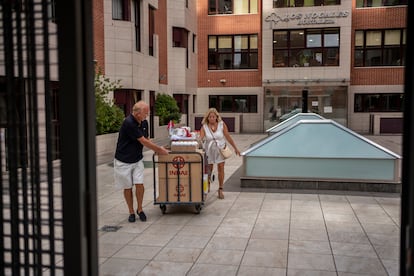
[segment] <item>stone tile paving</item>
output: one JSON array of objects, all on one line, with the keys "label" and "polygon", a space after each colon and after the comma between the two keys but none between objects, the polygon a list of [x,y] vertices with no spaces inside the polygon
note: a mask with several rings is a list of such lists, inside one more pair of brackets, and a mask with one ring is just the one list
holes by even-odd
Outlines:
[{"label": "stone tile paving", "polygon": [[[192,206],[168,205],[166,214],[163,215],[158,205],[153,204],[154,195],[152,168],[145,169],[145,190],[144,209],[149,219],[145,222],[127,223],[127,210],[122,193],[113,189],[112,167],[108,164],[97,166],[98,186],[98,224],[100,229],[104,226],[121,226],[117,232],[106,232],[98,229],[99,239],[100,275],[289,275],[398,275],[399,264],[400,212],[400,194],[359,193],[298,191],[269,192],[265,191],[225,191],[225,200],[217,199],[217,180],[214,184],[199,215]],[[265,135],[232,135],[241,150],[247,149],[250,145]],[[241,166],[241,158],[233,156],[226,164],[226,180]],[[150,161],[152,156],[151,152],[147,152],[144,157]]]}]

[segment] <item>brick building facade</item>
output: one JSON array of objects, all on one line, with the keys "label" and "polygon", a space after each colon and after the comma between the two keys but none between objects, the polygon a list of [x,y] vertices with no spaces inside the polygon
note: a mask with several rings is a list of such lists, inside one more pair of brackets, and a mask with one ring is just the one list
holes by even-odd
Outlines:
[{"label": "brick building facade", "polygon": [[[328,119],[332,119],[360,133],[395,133],[401,131],[406,24],[407,1],[382,2],[362,0],[354,1],[335,0],[297,1],[247,0],[243,1],[225,0],[206,1],[184,0],[171,1],[161,0],[121,1],[103,0],[104,36],[102,38],[102,24],[95,22],[95,54],[98,64],[104,64],[106,76],[122,80],[123,89],[115,93],[115,100],[130,98],[124,105],[131,105],[136,99],[145,99],[152,105],[158,93],[166,93],[174,96],[183,114],[183,123],[197,129],[201,118],[208,107],[213,106],[219,110],[234,132],[263,132],[290,114],[301,111],[303,95],[307,95],[308,111],[315,112]],[[100,5],[96,3],[95,20],[99,22]]]}]

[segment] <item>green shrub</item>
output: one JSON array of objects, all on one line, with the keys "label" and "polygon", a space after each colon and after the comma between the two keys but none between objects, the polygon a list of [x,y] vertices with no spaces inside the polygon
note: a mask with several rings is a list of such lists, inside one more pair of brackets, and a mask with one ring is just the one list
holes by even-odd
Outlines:
[{"label": "green shrub", "polygon": [[112,81],[108,78],[104,76],[99,69],[95,76],[95,93],[96,115],[96,134],[98,135],[118,132],[122,123],[124,119],[124,112],[117,106],[113,104],[115,103],[107,98],[108,94],[121,87],[120,80]]},{"label": "green shrub", "polygon": [[170,120],[171,120],[175,123],[179,123],[181,118],[181,113],[179,112],[179,108],[174,98],[171,96],[167,94],[158,94],[156,98],[155,105],[155,115],[160,117],[159,118],[159,125],[167,125]]}]

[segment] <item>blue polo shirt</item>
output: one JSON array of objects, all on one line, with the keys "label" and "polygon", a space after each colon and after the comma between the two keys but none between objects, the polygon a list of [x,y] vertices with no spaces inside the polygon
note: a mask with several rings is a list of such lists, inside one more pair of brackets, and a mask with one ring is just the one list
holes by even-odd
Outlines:
[{"label": "blue polo shirt", "polygon": [[137,139],[143,137],[148,137],[148,124],[147,120],[142,121],[140,125],[131,114],[125,118],[121,127],[119,133],[115,155],[115,158],[120,161],[126,163],[135,163],[143,158],[143,146]]}]

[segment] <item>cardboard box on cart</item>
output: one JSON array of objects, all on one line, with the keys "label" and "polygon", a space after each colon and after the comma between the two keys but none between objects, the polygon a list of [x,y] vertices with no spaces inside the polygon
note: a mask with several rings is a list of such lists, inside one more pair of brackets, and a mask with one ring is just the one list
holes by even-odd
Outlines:
[{"label": "cardboard box on cart", "polygon": [[198,149],[199,144],[198,143],[196,140],[186,140],[182,141],[172,141],[171,144],[171,151],[173,152],[177,151],[186,152],[196,152]]},{"label": "cardboard box on cart", "polygon": [[[182,153],[178,153],[172,152],[168,155],[162,155],[158,156],[158,195],[157,202],[183,202],[187,203],[196,202],[202,202],[202,187],[203,167],[202,161],[204,157],[204,154],[202,150],[198,150],[192,153],[188,152]],[[168,199],[167,196],[167,181],[168,183]],[[190,196],[190,186],[191,188],[191,199]]]}]

